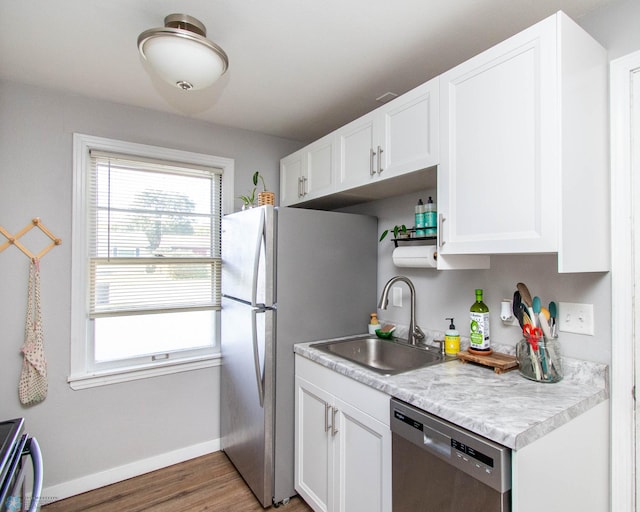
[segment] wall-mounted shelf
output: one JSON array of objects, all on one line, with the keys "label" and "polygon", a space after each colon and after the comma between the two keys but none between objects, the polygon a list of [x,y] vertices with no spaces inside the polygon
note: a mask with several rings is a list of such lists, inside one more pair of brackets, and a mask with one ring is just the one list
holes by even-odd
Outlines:
[{"label": "wall-mounted shelf", "polygon": [[400,245],[408,244],[423,245],[435,245],[437,242],[437,235],[421,236],[414,236],[417,229],[413,228],[408,228],[405,232],[409,235],[405,237],[400,237],[391,239],[391,240],[397,248]]}]

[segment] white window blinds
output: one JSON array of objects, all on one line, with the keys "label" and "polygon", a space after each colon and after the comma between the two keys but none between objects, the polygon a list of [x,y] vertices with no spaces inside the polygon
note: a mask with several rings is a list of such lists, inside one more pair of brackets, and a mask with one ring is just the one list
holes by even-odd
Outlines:
[{"label": "white window blinds", "polygon": [[89,213],[90,259],[89,316],[93,318],[124,315],[220,309],[220,230],[222,170],[101,152],[91,150],[91,165]]}]

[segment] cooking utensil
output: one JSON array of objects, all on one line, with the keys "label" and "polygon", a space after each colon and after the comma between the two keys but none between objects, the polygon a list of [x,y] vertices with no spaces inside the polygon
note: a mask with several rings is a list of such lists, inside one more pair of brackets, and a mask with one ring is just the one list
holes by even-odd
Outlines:
[{"label": "cooking utensil", "polygon": [[535,317],[533,309],[532,298],[529,289],[523,282],[517,283],[517,288],[520,293],[522,301],[526,306],[528,311],[528,315],[530,318],[532,324],[536,325]]},{"label": "cooking utensil", "polygon": [[520,293],[522,300],[522,301],[527,307],[531,308],[532,306],[532,297],[528,288],[524,283],[520,282],[518,283],[517,284],[517,288]]},{"label": "cooking utensil", "polygon": [[512,307],[513,313],[515,317],[518,321],[521,328],[525,327],[524,326],[522,310],[522,304],[521,299],[520,292],[516,290],[513,295]]},{"label": "cooking utensil", "polygon": [[535,371],[537,378],[542,377],[546,379],[548,375],[548,368],[545,353],[545,345],[539,346],[539,343],[544,343],[543,336],[543,330],[539,327],[526,324],[523,330],[524,335],[532,350],[532,359],[536,361]]},{"label": "cooking utensil", "polygon": [[534,314],[534,322],[536,326],[539,326],[539,318],[541,311],[541,301],[539,297],[534,295],[532,303],[532,307]]},{"label": "cooking utensil", "polygon": [[550,321],[551,333],[553,338],[555,338],[557,333],[557,319],[558,309],[556,304],[553,300],[549,304]]},{"label": "cooking utensil", "polygon": [[543,330],[539,327],[534,326],[530,324],[528,324],[523,327],[523,332],[525,336],[529,341],[532,345],[535,350],[537,350],[537,344],[539,340],[543,335]]}]

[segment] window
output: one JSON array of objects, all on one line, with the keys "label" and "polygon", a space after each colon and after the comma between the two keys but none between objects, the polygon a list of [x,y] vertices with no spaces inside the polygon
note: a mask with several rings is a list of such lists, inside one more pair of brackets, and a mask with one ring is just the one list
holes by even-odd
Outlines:
[{"label": "window", "polygon": [[219,343],[220,277],[220,223],[224,198],[232,186],[233,160],[211,156],[92,137],[76,134],[74,138],[74,200],[71,375],[68,380],[75,389],[153,375],[209,366],[217,363]]}]

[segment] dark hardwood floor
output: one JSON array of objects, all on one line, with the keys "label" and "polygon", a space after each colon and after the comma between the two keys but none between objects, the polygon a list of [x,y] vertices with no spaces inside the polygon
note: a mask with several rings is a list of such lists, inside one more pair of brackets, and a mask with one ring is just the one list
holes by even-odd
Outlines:
[{"label": "dark hardwood floor", "polygon": [[[223,452],[216,452],[186,462],[162,469],[76,496],[46,505],[42,508],[42,512],[136,512],[143,511],[166,512],[193,512],[208,511],[241,512],[259,512],[264,510]],[[312,509],[297,495],[286,505],[278,508],[278,512],[312,512]]]}]

